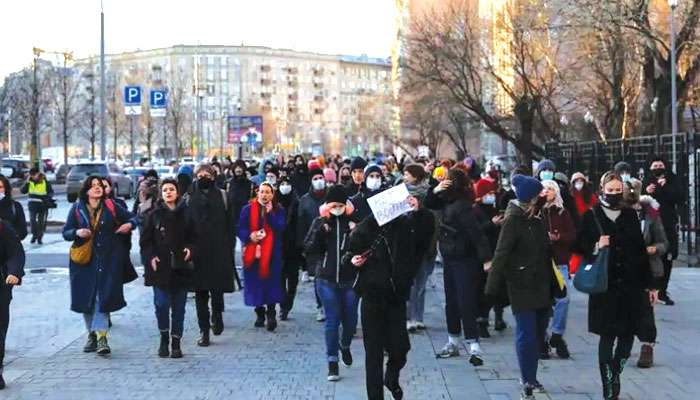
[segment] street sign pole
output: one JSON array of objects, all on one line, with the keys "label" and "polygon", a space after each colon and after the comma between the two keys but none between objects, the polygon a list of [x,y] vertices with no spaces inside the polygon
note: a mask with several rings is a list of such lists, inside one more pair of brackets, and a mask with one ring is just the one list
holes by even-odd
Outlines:
[{"label": "street sign pole", "polygon": [[134,141],[134,116],[133,114],[129,116],[130,126],[130,132],[131,162],[131,166],[134,167],[135,165],[135,159],[134,161],[135,156]]}]

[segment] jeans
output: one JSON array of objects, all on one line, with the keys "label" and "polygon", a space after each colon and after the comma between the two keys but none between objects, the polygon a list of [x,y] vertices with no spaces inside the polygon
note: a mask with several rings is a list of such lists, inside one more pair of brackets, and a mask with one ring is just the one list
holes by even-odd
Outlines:
[{"label": "jeans", "polygon": [[545,309],[522,311],[513,313],[516,321],[515,336],[515,342],[516,352],[521,373],[522,383],[527,384],[534,385],[537,380],[537,374],[538,362],[540,351],[540,344],[544,339],[546,329],[549,316],[549,309]]},{"label": "jeans", "polygon": [[11,292],[12,288],[1,283],[0,284],[0,374],[2,374],[5,351],[5,347],[6,335],[8,330],[10,317],[10,312]]},{"label": "jeans", "polygon": [[206,332],[211,328],[209,304],[209,300],[211,296],[211,309],[212,313],[222,313],[224,310],[224,299],[223,292],[219,291],[213,291],[203,290],[195,292],[195,300],[199,327],[201,332]]},{"label": "jeans", "polygon": [[381,298],[374,298],[363,296],[361,304],[361,314],[365,353],[366,387],[368,400],[383,400],[384,386],[384,350],[388,353],[386,368],[386,376],[398,383],[400,371],[405,365],[410,347],[410,343],[406,326],[406,302],[400,302],[393,303]]},{"label": "jeans", "polygon": [[171,336],[181,338],[184,330],[184,325],[185,307],[187,296],[187,291],[183,289],[173,292],[166,291],[157,287],[153,287],[155,312],[158,325],[158,329],[162,332],[170,332]]},{"label": "jeans", "polygon": [[[355,333],[358,319],[358,298],[351,285],[341,285],[321,279],[317,278],[317,283],[318,293],[321,299],[326,316],[325,327],[325,335],[327,355],[328,362],[338,362],[338,355],[339,347],[343,349],[349,349],[353,337]],[[342,337],[339,332],[339,328],[342,323]]]},{"label": "jeans", "polygon": [[289,312],[293,307],[294,301],[296,296],[299,279],[299,267],[295,262],[292,266],[290,263],[285,263],[282,273],[282,289],[284,293],[284,298],[280,306],[281,309]]},{"label": "jeans", "polygon": [[569,275],[569,268],[567,264],[557,266],[564,278],[567,290],[567,296],[560,299],[556,299],[550,329],[551,327],[551,333],[563,336],[566,329],[567,319],[570,299],[571,283],[571,279]]},{"label": "jeans", "polygon": [[448,333],[454,336],[459,336],[462,330],[467,341],[478,341],[477,319],[479,312],[479,288],[481,281],[482,266],[475,261],[466,259],[462,260],[450,260],[444,259],[444,282],[446,301],[445,309]]},{"label": "jeans", "polygon": [[417,272],[410,293],[410,297],[407,305],[408,309],[408,319],[420,322],[423,322],[424,317],[425,299],[426,288],[427,282],[434,269],[436,263],[434,258],[430,258],[423,261],[423,262]]},{"label": "jeans", "polygon": [[99,311],[100,302],[99,295],[96,295],[92,311],[83,314],[84,319],[86,328],[89,332],[104,332],[108,331],[109,327],[109,313],[104,313]]}]

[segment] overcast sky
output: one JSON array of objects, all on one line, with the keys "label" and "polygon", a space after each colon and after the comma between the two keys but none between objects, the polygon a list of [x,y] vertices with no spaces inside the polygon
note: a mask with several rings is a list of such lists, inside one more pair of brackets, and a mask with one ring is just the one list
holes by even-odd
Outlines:
[{"label": "overcast sky", "polygon": [[[256,45],[333,54],[366,55],[385,58],[390,55],[394,27],[393,0],[136,0],[104,0],[106,32],[106,53],[171,46],[177,44]],[[3,17],[0,26],[0,80],[11,73],[31,64],[33,46],[49,51],[73,50],[77,58],[99,53],[100,27],[99,18],[100,0],[0,0],[0,13]],[[42,57],[52,61],[58,60],[61,56],[47,54]]]}]

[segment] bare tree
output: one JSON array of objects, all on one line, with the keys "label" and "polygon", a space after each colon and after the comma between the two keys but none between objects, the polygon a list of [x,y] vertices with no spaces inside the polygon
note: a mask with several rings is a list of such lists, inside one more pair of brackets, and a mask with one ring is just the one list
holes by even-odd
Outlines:
[{"label": "bare tree", "polygon": [[112,152],[114,160],[117,160],[118,156],[118,142],[123,133],[122,132],[126,122],[126,118],[124,114],[124,108],[119,90],[119,86],[115,81],[110,83],[106,96],[106,104],[108,124],[111,131],[113,143],[113,148]]},{"label": "bare tree", "polygon": [[184,130],[187,125],[191,115],[191,110],[187,100],[189,87],[187,79],[182,69],[178,68],[173,68],[173,72],[169,74],[166,81],[168,89],[168,101],[166,122],[171,131],[173,140],[173,151],[174,157],[179,159],[183,154],[183,138]]},{"label": "bare tree", "polygon": [[[49,75],[49,83],[51,90],[51,99],[52,105],[56,111],[60,127],[61,137],[63,144],[63,163],[68,164],[68,148],[71,131],[79,126],[81,83],[83,76],[80,71],[79,67],[69,67],[68,62],[71,58],[71,54],[67,53],[63,55],[64,62],[62,67],[54,68]],[[94,158],[94,148],[92,154]]]}]

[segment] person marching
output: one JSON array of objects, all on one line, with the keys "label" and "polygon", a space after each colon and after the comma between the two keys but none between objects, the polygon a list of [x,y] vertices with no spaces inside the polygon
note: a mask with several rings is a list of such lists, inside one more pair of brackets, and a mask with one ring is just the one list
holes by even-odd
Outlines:
[{"label": "person marching", "polygon": [[[352,286],[357,276],[357,269],[343,258],[344,249],[348,235],[355,224],[349,218],[353,211],[345,190],[342,186],[332,186],[328,192],[320,216],[315,219],[305,241],[304,251],[309,259],[323,260],[316,273],[317,289],[326,314],[325,329],[326,351],[328,366],[328,381],[335,381],[339,380],[338,353],[340,348],[343,364],[349,368],[353,362],[350,346],[352,338],[356,331],[358,316],[358,298]],[[342,323],[342,335],[338,332]]]},{"label": "person marching", "polygon": [[[154,303],[158,328],[160,332],[160,342],[158,353],[160,357],[182,358],[181,341],[184,329],[184,320],[187,291],[191,283],[192,271],[194,267],[191,263],[194,246],[194,227],[185,202],[180,195],[176,179],[164,179],[160,186],[161,198],[156,204],[155,209],[147,215],[140,237],[140,246],[143,259],[149,262],[144,266],[145,274],[145,285],[153,287]],[[167,348],[172,340],[172,349]]]},{"label": "person marching", "polygon": [[282,287],[284,294],[284,298],[280,305],[280,320],[285,321],[288,319],[288,314],[292,310],[297,291],[299,279],[299,272],[302,261],[302,248],[298,246],[297,233],[297,218],[299,199],[293,188],[291,181],[291,177],[286,176],[280,179],[279,189],[277,193],[279,204],[284,208],[286,224],[284,231],[283,254]]},{"label": "person marching", "polygon": [[6,385],[3,376],[3,371],[6,337],[10,320],[10,305],[12,298],[12,291],[14,286],[21,285],[21,280],[24,275],[25,253],[20,240],[10,222],[5,220],[0,220],[0,390],[4,389]]},{"label": "person marching", "polygon": [[84,181],[79,194],[79,201],[72,206],[63,229],[64,240],[74,242],[71,248],[69,266],[71,297],[71,310],[82,314],[88,331],[88,340],[82,351],[87,352],[96,352],[99,356],[111,353],[107,338],[109,326],[109,314],[126,306],[123,291],[124,258],[128,256],[121,236],[130,233],[137,225],[136,217],[125,209],[113,202],[106,202],[101,177],[89,176]]},{"label": "person marching", "polygon": [[257,197],[242,209],[238,227],[238,237],[243,244],[244,290],[244,305],[255,307],[256,318],[254,327],[264,327],[271,332],[277,328],[276,313],[276,304],[282,302],[283,298],[282,287],[282,255],[283,235],[286,224],[284,210],[275,200],[275,190],[272,184],[268,182],[262,182],[258,188]]},{"label": "person marching", "polygon": [[54,193],[52,186],[47,180],[44,174],[40,172],[38,168],[34,167],[29,172],[30,176],[27,182],[21,187],[20,192],[29,195],[28,203],[28,207],[30,215],[31,229],[32,236],[31,243],[37,243],[41,245],[46,228],[48,213],[47,201],[51,199]]}]

